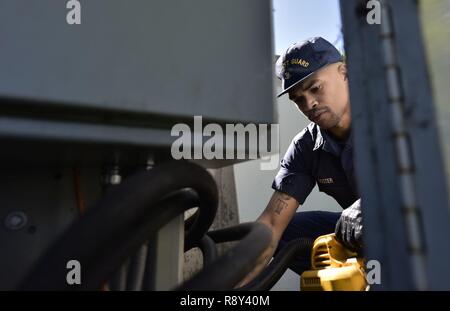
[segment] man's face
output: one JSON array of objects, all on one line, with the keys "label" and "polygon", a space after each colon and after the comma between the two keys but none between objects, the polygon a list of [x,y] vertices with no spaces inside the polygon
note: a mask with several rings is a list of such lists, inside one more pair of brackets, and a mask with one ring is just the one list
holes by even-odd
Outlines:
[{"label": "man's face", "polygon": [[289,92],[289,97],[305,115],[308,119],[320,126],[323,129],[330,129],[337,126],[342,125],[343,120],[350,117],[350,107],[348,85],[346,65],[340,61],[339,63],[331,64],[321,69],[301,83]]}]

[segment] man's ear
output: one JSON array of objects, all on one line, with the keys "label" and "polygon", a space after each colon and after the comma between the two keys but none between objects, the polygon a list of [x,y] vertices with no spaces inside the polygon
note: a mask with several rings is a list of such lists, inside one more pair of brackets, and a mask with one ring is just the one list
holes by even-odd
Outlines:
[{"label": "man's ear", "polygon": [[338,72],[342,75],[344,76],[344,80],[347,80],[348,77],[347,72],[347,68],[346,64],[342,62],[343,63],[339,63],[338,68]]}]

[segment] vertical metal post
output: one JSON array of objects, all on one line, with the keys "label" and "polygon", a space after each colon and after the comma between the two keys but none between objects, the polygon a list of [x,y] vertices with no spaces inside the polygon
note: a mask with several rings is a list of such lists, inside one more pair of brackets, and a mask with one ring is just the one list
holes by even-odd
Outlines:
[{"label": "vertical metal post", "polygon": [[[157,236],[148,242],[146,253],[147,258],[142,283],[144,290],[169,290],[181,283],[182,278],[184,255],[184,215],[182,214],[173,219],[158,231]],[[146,164],[146,169],[152,169],[154,165],[154,159],[149,157]]]},{"label": "vertical metal post", "polygon": [[368,259],[380,260],[382,272],[381,284],[372,286],[373,289],[396,290],[419,289],[442,289],[450,287],[447,281],[438,276],[450,275],[450,267],[444,267],[450,256],[445,237],[450,236],[450,222],[444,172],[437,133],[433,104],[420,33],[416,2],[411,0],[391,1],[381,1],[381,25],[371,25],[367,23],[367,1],[359,0],[341,1],[345,47],[348,62],[354,136],[355,140],[355,165],[362,198]]},{"label": "vertical metal post", "polygon": [[409,0],[388,1],[392,16],[392,26],[398,34],[394,36],[397,53],[397,60],[401,71],[403,95],[405,124],[410,138],[410,151],[413,155],[414,167],[415,204],[421,221],[419,229],[423,231],[422,236],[426,260],[426,267],[427,289],[434,290],[450,290],[450,284],[445,276],[450,276],[450,267],[447,263],[450,259],[450,244],[448,240],[450,236],[450,214],[444,166],[442,155],[442,149],[439,143],[435,107],[428,72],[428,67],[426,61],[417,1]]}]

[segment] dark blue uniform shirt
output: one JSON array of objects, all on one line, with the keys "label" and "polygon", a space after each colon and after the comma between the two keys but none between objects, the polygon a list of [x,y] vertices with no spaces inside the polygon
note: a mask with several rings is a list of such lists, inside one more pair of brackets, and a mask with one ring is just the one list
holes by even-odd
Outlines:
[{"label": "dark blue uniform shirt", "polygon": [[346,142],[340,142],[332,137],[326,130],[321,130],[319,126],[314,123],[310,123],[306,128],[294,137],[285,155],[281,161],[281,167],[272,184],[272,188],[279,191],[287,194],[295,198],[300,204],[304,203],[307,197],[317,183],[319,190],[326,193],[331,196],[339,203],[341,207],[346,208],[359,198],[357,186],[354,174],[353,163],[353,153],[352,134],[350,134]]}]

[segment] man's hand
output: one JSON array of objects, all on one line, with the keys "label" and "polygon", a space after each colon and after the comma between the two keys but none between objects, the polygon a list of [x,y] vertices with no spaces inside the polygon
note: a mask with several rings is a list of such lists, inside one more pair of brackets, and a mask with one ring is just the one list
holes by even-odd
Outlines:
[{"label": "man's hand", "polygon": [[357,199],[351,206],[344,210],[336,225],[335,232],[336,238],[346,247],[351,250],[355,252],[361,252],[363,245],[362,236],[363,226],[362,222],[361,203],[361,199]]}]

